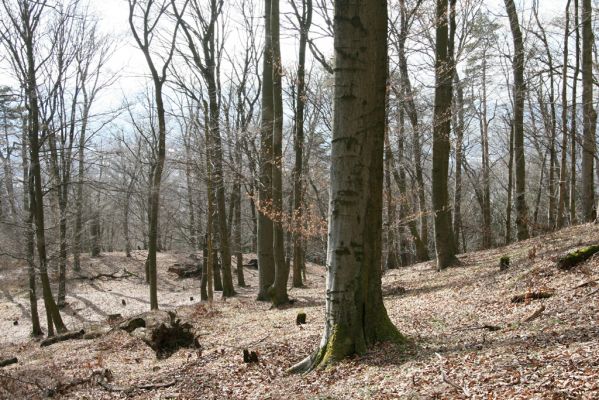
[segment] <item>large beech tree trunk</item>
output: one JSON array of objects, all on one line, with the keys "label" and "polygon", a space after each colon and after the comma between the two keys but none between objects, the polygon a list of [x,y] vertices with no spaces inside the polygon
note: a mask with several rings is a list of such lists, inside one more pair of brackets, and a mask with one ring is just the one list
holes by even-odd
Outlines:
[{"label": "large beech tree trunk", "polygon": [[387,340],[402,341],[402,337],[389,318],[382,300],[381,285],[383,170],[387,49],[386,45],[387,25],[386,0],[366,0],[357,3],[351,0],[336,0],[335,5],[335,103],[331,161],[331,178],[328,233],[326,296],[326,322],[323,337],[317,351],[294,367],[291,371],[305,371],[334,362],[354,353],[362,353],[375,342]]},{"label": "large beech tree trunk", "polygon": [[273,201],[273,225],[274,231],[273,250],[275,265],[275,274],[274,281],[269,293],[272,302],[276,306],[289,302],[287,291],[287,283],[289,275],[289,266],[285,261],[284,238],[283,222],[282,177],[282,150],[283,128],[282,71],[280,48],[279,0],[271,0],[271,27],[273,70],[273,143],[272,187]]},{"label": "large beech tree trunk", "polygon": [[263,62],[261,127],[260,140],[260,159],[258,215],[257,236],[259,275],[259,291],[257,299],[263,301],[269,301],[268,290],[274,282],[275,268],[273,250],[273,222],[269,215],[272,208],[272,173],[273,151],[272,145],[273,123],[273,83],[272,72],[273,66],[271,32],[271,5],[270,0],[265,0],[265,38]]},{"label": "large beech tree trunk", "polygon": [[524,48],[521,30],[519,25],[517,12],[513,0],[504,0],[505,6],[507,11],[514,44],[513,70],[514,80],[513,86],[514,110],[513,126],[514,132],[515,182],[515,196],[517,235],[518,240],[523,240],[528,239],[529,235],[528,226],[528,209],[526,201],[526,195],[524,141],[524,129],[523,125],[525,93],[524,70]]},{"label": "large beech tree trunk", "polygon": [[435,241],[437,260],[437,269],[441,270],[453,264],[456,260],[455,254],[456,248],[454,241],[448,191],[448,177],[450,142],[452,90],[453,76],[453,54],[455,27],[455,0],[451,0],[451,6],[448,13],[448,0],[437,0],[436,53],[435,69],[436,81],[434,110],[432,160],[432,195],[434,211]]}]

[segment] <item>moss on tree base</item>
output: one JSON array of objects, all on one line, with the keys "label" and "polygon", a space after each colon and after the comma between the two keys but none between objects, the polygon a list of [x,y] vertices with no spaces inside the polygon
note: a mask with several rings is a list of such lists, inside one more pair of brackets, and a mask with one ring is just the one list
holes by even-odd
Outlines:
[{"label": "moss on tree base", "polygon": [[581,248],[574,251],[572,251],[559,258],[557,262],[557,267],[562,270],[568,270],[585,261],[599,251],[599,245],[593,245]]},{"label": "moss on tree base", "polygon": [[354,337],[346,326],[339,324],[333,326],[325,344],[320,346],[317,351],[299,363],[288,369],[287,373],[306,373],[317,369],[324,368],[349,356],[356,354],[362,354],[366,352],[368,347],[376,343],[385,342],[390,342],[400,346],[408,343],[408,339],[403,335],[398,330],[385,313],[380,318],[378,323],[368,329],[364,334],[370,337],[366,339],[364,337],[358,338]]}]

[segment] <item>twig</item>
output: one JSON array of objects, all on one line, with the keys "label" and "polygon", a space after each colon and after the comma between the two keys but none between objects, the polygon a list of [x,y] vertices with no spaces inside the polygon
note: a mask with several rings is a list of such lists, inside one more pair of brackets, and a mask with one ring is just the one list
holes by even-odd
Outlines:
[{"label": "twig", "polygon": [[497,331],[503,329],[499,326],[498,326],[487,324],[483,324],[485,325],[478,325],[466,327],[458,329],[454,329],[454,331],[479,330],[484,329],[490,331]]},{"label": "twig", "polygon": [[[579,285],[573,287],[573,288],[570,289],[573,290],[584,287],[588,286],[592,286],[599,281],[599,278],[595,278],[588,280],[579,284]],[[599,254],[598,252],[597,254]]]},{"label": "twig", "polygon": [[457,384],[448,378],[442,365],[444,360],[442,356],[438,353],[434,353],[439,359],[440,362],[439,367],[441,374],[442,380],[446,383],[455,388],[463,392],[463,393],[466,397],[470,397],[471,395],[467,387],[463,386],[464,385],[461,386]]},{"label": "twig", "polygon": [[110,384],[102,380],[98,381],[98,383],[102,388],[110,392],[120,392],[128,394],[136,390],[153,390],[157,389],[166,388],[173,386],[179,381],[173,380],[167,382],[161,383],[153,383],[143,384],[135,386],[118,386]]},{"label": "twig", "polygon": [[530,322],[537,318],[542,314],[545,309],[545,307],[546,306],[542,305],[540,307],[529,316],[522,321],[524,323]]},{"label": "twig", "polygon": [[76,277],[74,279],[88,280],[92,281],[100,278],[121,279],[127,278],[133,276],[139,278],[141,277],[137,274],[133,273],[124,268],[121,275],[118,275],[119,271],[112,273],[101,273],[96,275],[90,276],[81,275]]},{"label": "twig", "polygon": [[77,331],[73,332],[69,332],[48,338],[40,342],[40,347],[44,347],[52,345],[56,343],[68,340],[77,339],[82,338],[85,333],[84,329]]},{"label": "twig", "polygon": [[43,392],[47,390],[47,388],[46,388],[40,384],[37,380],[31,381],[16,377],[12,376],[13,375],[5,374],[0,372],[0,378],[4,378],[8,379],[24,384],[36,386],[39,390]]}]

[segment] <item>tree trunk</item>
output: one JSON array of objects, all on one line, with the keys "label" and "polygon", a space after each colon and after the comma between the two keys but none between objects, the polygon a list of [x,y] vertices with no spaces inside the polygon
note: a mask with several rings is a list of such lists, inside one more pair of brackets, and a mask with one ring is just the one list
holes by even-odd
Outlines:
[{"label": "tree trunk", "polygon": [[448,0],[437,0],[436,13],[437,17],[436,32],[436,48],[435,75],[436,79],[433,128],[432,165],[432,195],[434,212],[435,234],[435,243],[437,258],[437,267],[439,271],[446,268],[456,262],[455,247],[451,222],[451,211],[449,206],[448,185],[451,121],[452,85],[454,67],[453,62],[453,54],[455,27],[455,0],[450,0],[451,5],[448,11]]},{"label": "tree trunk", "polygon": [[459,249],[459,245],[460,232],[462,228],[461,212],[462,192],[462,163],[463,153],[464,121],[464,98],[462,84],[457,71],[454,73],[454,85],[455,89],[453,117],[454,121],[455,141],[455,183],[453,207],[454,208],[453,223],[453,232],[456,243],[456,249]]},{"label": "tree trunk", "polygon": [[592,13],[591,0],[582,0],[582,79],[583,91],[582,95],[583,109],[583,125],[582,158],[581,176],[582,186],[582,200],[583,222],[590,222],[596,220],[596,213],[594,195],[594,172],[595,140],[595,128],[597,116],[593,106],[593,71],[592,50],[594,41],[592,27]]},{"label": "tree trunk", "polygon": [[512,227],[512,201],[513,181],[513,177],[514,145],[514,129],[512,121],[509,121],[509,131],[508,136],[509,140],[508,167],[508,179],[506,213],[506,219],[505,242],[506,245],[511,243],[512,237],[511,231]]},{"label": "tree trunk", "polygon": [[483,187],[483,202],[482,207],[483,223],[482,248],[485,249],[492,247],[493,243],[492,239],[490,191],[490,173],[489,150],[489,138],[488,131],[489,123],[487,115],[487,82],[486,78],[487,72],[487,55],[486,50],[483,52],[482,69],[482,112],[480,120],[481,127],[482,149]]},{"label": "tree trunk", "polygon": [[576,163],[577,119],[577,96],[578,76],[580,72],[580,40],[579,17],[579,9],[578,0],[574,0],[574,25],[576,37],[576,45],[575,66],[572,84],[572,98],[571,121],[570,136],[571,140],[570,153],[570,185],[569,189],[570,209],[570,224],[573,225],[577,223],[576,206]]},{"label": "tree trunk", "polygon": [[515,180],[515,195],[517,235],[518,240],[523,240],[528,239],[529,235],[528,228],[528,209],[526,201],[526,179],[524,145],[524,126],[523,126],[525,91],[524,72],[524,46],[516,9],[513,0],[504,0],[505,5],[508,16],[514,44],[513,72],[514,78],[513,88],[514,110],[514,118],[513,122],[514,136],[514,154],[516,167]]},{"label": "tree trunk", "polygon": [[382,300],[381,279],[381,257],[383,169],[387,57],[386,44],[387,27],[386,4],[385,0],[368,0],[358,4],[347,0],[337,0],[335,4],[335,98],[333,134],[331,156],[331,179],[328,233],[326,296],[326,324],[321,342],[317,351],[290,370],[305,371],[334,362],[354,353],[362,353],[376,342],[389,340],[401,343],[404,339],[389,318]]},{"label": "tree trunk", "polygon": [[273,222],[271,218],[272,206],[272,179],[273,157],[273,109],[274,105],[273,92],[273,62],[271,30],[271,0],[265,0],[265,20],[264,27],[265,31],[263,63],[262,90],[262,109],[260,135],[260,175],[258,193],[259,198],[258,207],[257,239],[259,274],[259,289],[257,300],[266,301],[270,300],[268,293],[270,286],[274,283],[275,273],[275,264],[273,250]]},{"label": "tree trunk", "polygon": [[558,205],[556,223],[556,228],[560,229],[564,226],[565,210],[565,205],[567,193],[567,160],[568,138],[568,130],[567,126],[568,122],[568,101],[567,90],[568,58],[569,54],[568,49],[570,30],[570,16],[569,9],[571,0],[568,0],[566,5],[565,12],[564,50],[563,58],[561,95],[562,99],[562,114],[561,112],[562,126],[561,157],[560,165]]},{"label": "tree trunk", "polygon": [[408,73],[407,60],[405,52],[405,44],[408,34],[407,13],[405,4],[405,0],[400,0],[401,16],[402,21],[398,46],[398,51],[400,76],[404,93],[404,100],[403,104],[411,124],[413,132],[413,148],[414,166],[416,174],[417,191],[418,195],[419,213],[420,228],[419,237],[426,249],[426,254],[421,251],[417,251],[417,260],[420,262],[429,260],[428,247],[428,222],[426,204],[426,199],[422,161],[421,162],[422,150],[420,126],[418,119],[418,115],[414,99],[415,95],[412,89]]},{"label": "tree trunk", "polygon": [[305,77],[305,62],[307,41],[312,19],[312,0],[302,0],[302,16],[296,11],[300,28],[300,34],[298,60],[297,87],[294,143],[295,161],[293,176],[293,234],[292,238],[293,246],[293,287],[303,287],[302,272],[305,268],[305,257],[304,242],[302,233],[303,219],[303,158],[304,136],[304,114],[306,98]]},{"label": "tree trunk", "polygon": [[34,249],[34,230],[33,223],[34,215],[33,210],[30,205],[32,200],[33,175],[31,175],[29,165],[29,158],[27,152],[27,129],[26,124],[24,122],[22,140],[22,154],[23,180],[23,200],[25,245],[28,268],[29,298],[31,315],[32,329],[32,336],[41,336],[43,333],[40,324],[37,303],[36,274],[35,270]]},{"label": "tree trunk", "polygon": [[289,270],[285,261],[283,221],[282,178],[282,154],[283,120],[282,81],[281,77],[283,72],[281,61],[279,32],[280,28],[279,19],[279,0],[271,0],[271,25],[273,72],[273,164],[272,168],[273,222],[274,237],[273,246],[273,252],[275,264],[275,275],[273,284],[269,292],[272,303],[276,306],[288,303],[287,285],[289,274]]}]

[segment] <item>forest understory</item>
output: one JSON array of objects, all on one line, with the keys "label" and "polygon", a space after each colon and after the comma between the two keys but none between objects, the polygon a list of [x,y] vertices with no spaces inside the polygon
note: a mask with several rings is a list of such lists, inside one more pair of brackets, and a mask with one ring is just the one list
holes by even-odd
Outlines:
[{"label": "forest understory", "polygon": [[[18,356],[18,363],[0,369],[0,399],[62,398],[67,399],[295,399],[467,399],[593,399],[599,391],[599,255],[566,272],[556,268],[556,257],[576,247],[599,243],[599,226],[589,224],[570,228],[500,248],[461,255],[459,266],[437,273],[433,262],[385,272],[383,279],[384,301],[392,321],[413,343],[406,349],[385,343],[362,355],[304,375],[288,375],[285,370],[317,348],[324,323],[324,266],[308,264],[306,288],[288,290],[294,304],[282,309],[272,309],[269,303],[256,302],[257,270],[245,268],[247,288],[236,288],[238,295],[225,301],[218,295],[212,305],[200,302],[198,279],[180,279],[166,270],[176,262],[184,262],[187,255],[161,253],[158,260],[159,304],[162,310],[175,310],[180,318],[191,322],[201,347],[197,349],[181,349],[167,359],[159,359],[143,341],[117,328],[93,340],[71,340],[44,347],[27,336],[30,328],[23,266],[3,263],[0,270],[4,284],[0,296],[0,358]],[[150,310],[143,275],[144,251],[136,251],[130,260],[121,253],[107,253],[96,259],[83,258],[83,275],[112,274],[120,278],[102,277],[92,280],[70,276],[64,319],[71,330],[108,326],[107,315],[119,313],[126,317]],[[257,352],[258,363],[244,363],[243,349]],[[512,265],[505,271],[499,271],[499,258],[509,256]],[[296,315],[301,312],[307,313],[307,324],[296,325]],[[110,385],[97,383],[99,376],[111,375]],[[535,293],[547,293],[547,298],[533,299]],[[524,294],[521,303],[513,297]],[[40,300],[40,315],[45,312]],[[246,263],[253,255],[245,254]]]}]

